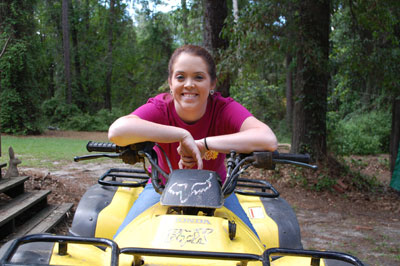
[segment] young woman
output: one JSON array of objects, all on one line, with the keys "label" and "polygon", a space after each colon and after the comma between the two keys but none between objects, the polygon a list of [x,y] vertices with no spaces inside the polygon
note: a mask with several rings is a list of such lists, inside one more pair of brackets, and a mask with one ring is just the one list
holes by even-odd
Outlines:
[{"label": "young woman", "polygon": [[[224,98],[218,93],[214,91],[216,84],[216,68],[212,57],[204,48],[192,45],[186,45],[174,51],[169,62],[169,74],[168,81],[171,93],[164,93],[149,99],[147,103],[137,109],[129,115],[119,118],[110,126],[108,134],[110,141],[120,146],[147,141],[156,142],[164,149],[171,161],[173,169],[194,168],[216,171],[224,182],[226,175],[226,171],[224,162],[225,154],[233,150],[240,153],[249,153],[253,151],[274,151],[277,147],[277,140],[273,132],[268,126],[252,116],[250,112],[231,98]],[[148,184],[135,202],[123,223],[118,230],[116,235],[131,221],[146,209],[159,202],[160,196],[154,189],[151,184]],[[251,223],[233,192],[225,201],[224,205],[238,216],[256,233]],[[160,166],[165,172],[169,172],[168,165],[160,151],[156,146]]]}]

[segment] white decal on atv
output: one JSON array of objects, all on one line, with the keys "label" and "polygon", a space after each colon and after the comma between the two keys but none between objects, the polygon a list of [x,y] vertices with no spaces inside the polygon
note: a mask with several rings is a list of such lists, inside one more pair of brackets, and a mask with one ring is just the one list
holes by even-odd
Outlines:
[{"label": "white decal on atv", "polygon": [[207,243],[207,235],[211,234],[214,230],[211,228],[206,228],[186,229],[175,228],[169,230],[168,233],[166,241],[167,243],[171,243],[178,242],[182,248],[186,243],[189,243],[199,245],[203,245]]},{"label": "white decal on atv", "polygon": [[249,217],[252,219],[261,219],[265,217],[264,214],[264,213],[261,207],[252,207],[248,208],[249,213]]},{"label": "white decal on atv", "polygon": [[189,193],[186,189],[187,189],[188,184],[186,183],[175,183],[171,185],[167,192],[168,192],[174,195],[179,195],[180,201],[181,203],[185,203],[192,195],[195,195],[203,193],[209,189],[210,189],[212,185],[211,181],[212,177],[212,175],[210,172],[210,177],[204,182],[202,182],[194,183],[191,188]]}]

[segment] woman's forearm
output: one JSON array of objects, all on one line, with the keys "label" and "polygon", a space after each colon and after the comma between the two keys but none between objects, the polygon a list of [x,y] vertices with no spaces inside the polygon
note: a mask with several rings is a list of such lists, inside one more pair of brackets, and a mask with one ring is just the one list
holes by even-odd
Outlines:
[{"label": "woman's forearm", "polygon": [[134,115],[127,115],[116,120],[110,127],[108,133],[108,137],[110,141],[120,146],[125,146],[131,144],[147,141],[151,141],[161,143],[169,143],[182,141],[188,135],[190,135],[190,133],[184,129],[179,128],[171,126],[162,125],[144,120]]},{"label": "woman's forearm", "polygon": [[[278,143],[275,135],[271,129],[266,125],[253,117],[251,117],[244,122],[240,132],[232,134],[226,135],[207,137],[206,141],[208,146],[209,150],[213,150],[224,153],[228,153],[232,150],[241,153],[249,153],[255,151],[273,151],[277,149]],[[205,144],[203,139],[199,141]]]},{"label": "woman's forearm", "polygon": [[208,137],[206,138],[208,149],[224,153],[228,153],[232,150],[241,153],[249,153],[255,151],[273,151],[277,149],[277,143],[275,137],[266,135],[261,132],[257,130],[247,130],[249,131],[236,133],[228,135]]}]

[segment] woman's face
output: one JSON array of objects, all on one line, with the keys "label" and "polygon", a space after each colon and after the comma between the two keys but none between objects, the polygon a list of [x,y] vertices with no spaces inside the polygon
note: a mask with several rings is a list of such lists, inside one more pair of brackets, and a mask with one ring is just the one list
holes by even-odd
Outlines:
[{"label": "woman's face", "polygon": [[186,122],[194,122],[200,119],[204,114],[206,110],[208,96],[211,89],[214,89],[215,85],[215,81],[212,81],[209,74],[207,65],[201,57],[186,53],[181,53],[176,59],[173,65],[173,71],[171,76],[169,79],[169,85],[174,99],[175,107],[178,115]]}]

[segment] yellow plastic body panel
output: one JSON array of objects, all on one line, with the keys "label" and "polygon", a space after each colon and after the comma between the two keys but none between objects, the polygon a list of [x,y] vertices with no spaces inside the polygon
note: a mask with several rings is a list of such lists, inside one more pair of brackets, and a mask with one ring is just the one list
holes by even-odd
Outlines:
[{"label": "yellow plastic body panel", "polygon": [[[223,252],[242,253],[247,253],[261,255],[264,251],[263,245],[257,237],[245,224],[226,208],[222,208],[217,210],[214,217],[166,214],[168,207],[162,206],[158,203],[147,210],[140,215],[131,223],[124,228],[118,235],[115,240],[120,248],[129,247],[135,247],[159,249],[185,250]],[[143,258],[146,264],[144,265],[193,265],[193,259],[161,258],[148,256]],[[233,262],[210,260],[197,260],[196,265],[236,265],[237,261]],[[228,221],[233,221],[237,224],[236,237],[231,241],[229,237]],[[121,260],[122,265],[132,263],[132,255],[129,262],[128,255],[123,261]]]},{"label": "yellow plastic body panel", "polygon": [[279,235],[278,226],[274,220],[268,216],[261,201],[259,197],[251,196],[245,196],[237,194],[239,201],[249,218],[251,222],[258,234],[262,243],[266,246],[266,249],[271,248],[279,247]]},{"label": "yellow plastic body panel", "polygon": [[58,255],[58,244],[54,244],[53,253],[51,257],[50,265],[77,265],[81,266],[106,265],[110,265],[111,259],[110,252],[104,251],[96,246],[85,244],[68,244],[68,248],[67,255]]},{"label": "yellow plastic body panel", "polygon": [[114,196],[111,203],[100,212],[98,216],[98,220],[96,226],[95,237],[100,237],[104,238],[113,239],[114,235],[125,218],[132,206],[134,202],[142,191],[144,189],[141,187],[132,188],[130,187],[119,187]]}]

